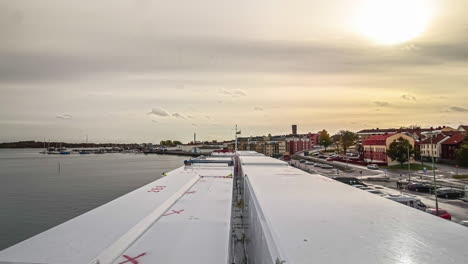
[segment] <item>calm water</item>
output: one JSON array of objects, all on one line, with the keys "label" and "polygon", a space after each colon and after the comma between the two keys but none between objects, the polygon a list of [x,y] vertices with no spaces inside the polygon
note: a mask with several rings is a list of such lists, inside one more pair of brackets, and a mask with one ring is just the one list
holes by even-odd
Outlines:
[{"label": "calm water", "polygon": [[[107,154],[97,155],[93,154],[85,155],[47,155],[39,154],[40,149],[0,149],[0,250],[10,246],[66,221],[125,194],[161,177],[162,173],[172,170],[183,165],[183,161],[187,157],[134,154]],[[61,169],[59,174],[58,167],[59,162]]]}]

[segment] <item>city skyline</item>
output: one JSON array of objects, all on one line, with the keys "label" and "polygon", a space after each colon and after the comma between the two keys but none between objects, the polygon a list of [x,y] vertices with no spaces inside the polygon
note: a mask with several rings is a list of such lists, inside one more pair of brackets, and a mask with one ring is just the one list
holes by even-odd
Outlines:
[{"label": "city skyline", "polygon": [[[234,138],[234,125],[238,124],[245,136],[290,133],[290,124],[297,124],[299,133],[316,132],[326,128],[331,134],[343,129],[353,130],[419,125],[423,127],[450,126],[454,128],[468,123],[467,65],[468,40],[464,34],[468,25],[464,17],[468,7],[465,0],[449,0],[415,1],[408,5],[402,1],[376,1],[380,6],[372,6],[368,0],[298,1],[291,3],[260,1],[255,3],[206,0],[196,4],[181,2],[126,1],[72,2],[51,0],[38,2],[24,1],[0,1],[0,94],[0,141],[45,140],[83,142],[88,134],[90,142],[157,142],[167,139],[190,141],[195,131],[201,140],[225,140]],[[392,12],[381,21],[377,17],[383,6]],[[394,34],[395,27],[408,28],[401,34]],[[378,28],[362,27],[374,23]]]}]

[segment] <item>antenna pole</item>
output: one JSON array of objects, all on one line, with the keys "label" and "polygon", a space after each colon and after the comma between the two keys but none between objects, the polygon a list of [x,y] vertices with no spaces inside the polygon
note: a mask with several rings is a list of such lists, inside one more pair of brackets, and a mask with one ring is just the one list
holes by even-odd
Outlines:
[{"label": "antenna pole", "polygon": [[237,144],[237,125],[236,123],[235,132],[235,151],[237,152],[238,149]]}]

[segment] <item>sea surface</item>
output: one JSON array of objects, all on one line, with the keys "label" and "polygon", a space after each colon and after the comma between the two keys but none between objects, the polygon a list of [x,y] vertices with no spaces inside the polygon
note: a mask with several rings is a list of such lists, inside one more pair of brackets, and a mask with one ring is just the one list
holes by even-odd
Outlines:
[{"label": "sea surface", "polygon": [[97,207],[162,177],[162,173],[170,171],[183,165],[183,161],[188,157],[164,155],[124,154],[123,153],[97,154],[45,155],[40,153],[41,149],[0,149],[0,250],[4,249]]}]

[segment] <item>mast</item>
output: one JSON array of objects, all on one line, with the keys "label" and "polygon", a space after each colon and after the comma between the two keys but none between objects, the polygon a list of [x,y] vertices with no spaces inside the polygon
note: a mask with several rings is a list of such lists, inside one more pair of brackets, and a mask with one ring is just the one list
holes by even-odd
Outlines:
[{"label": "mast", "polygon": [[237,144],[237,136],[238,132],[237,129],[237,125],[236,123],[235,132],[235,151],[237,152],[238,149]]}]

